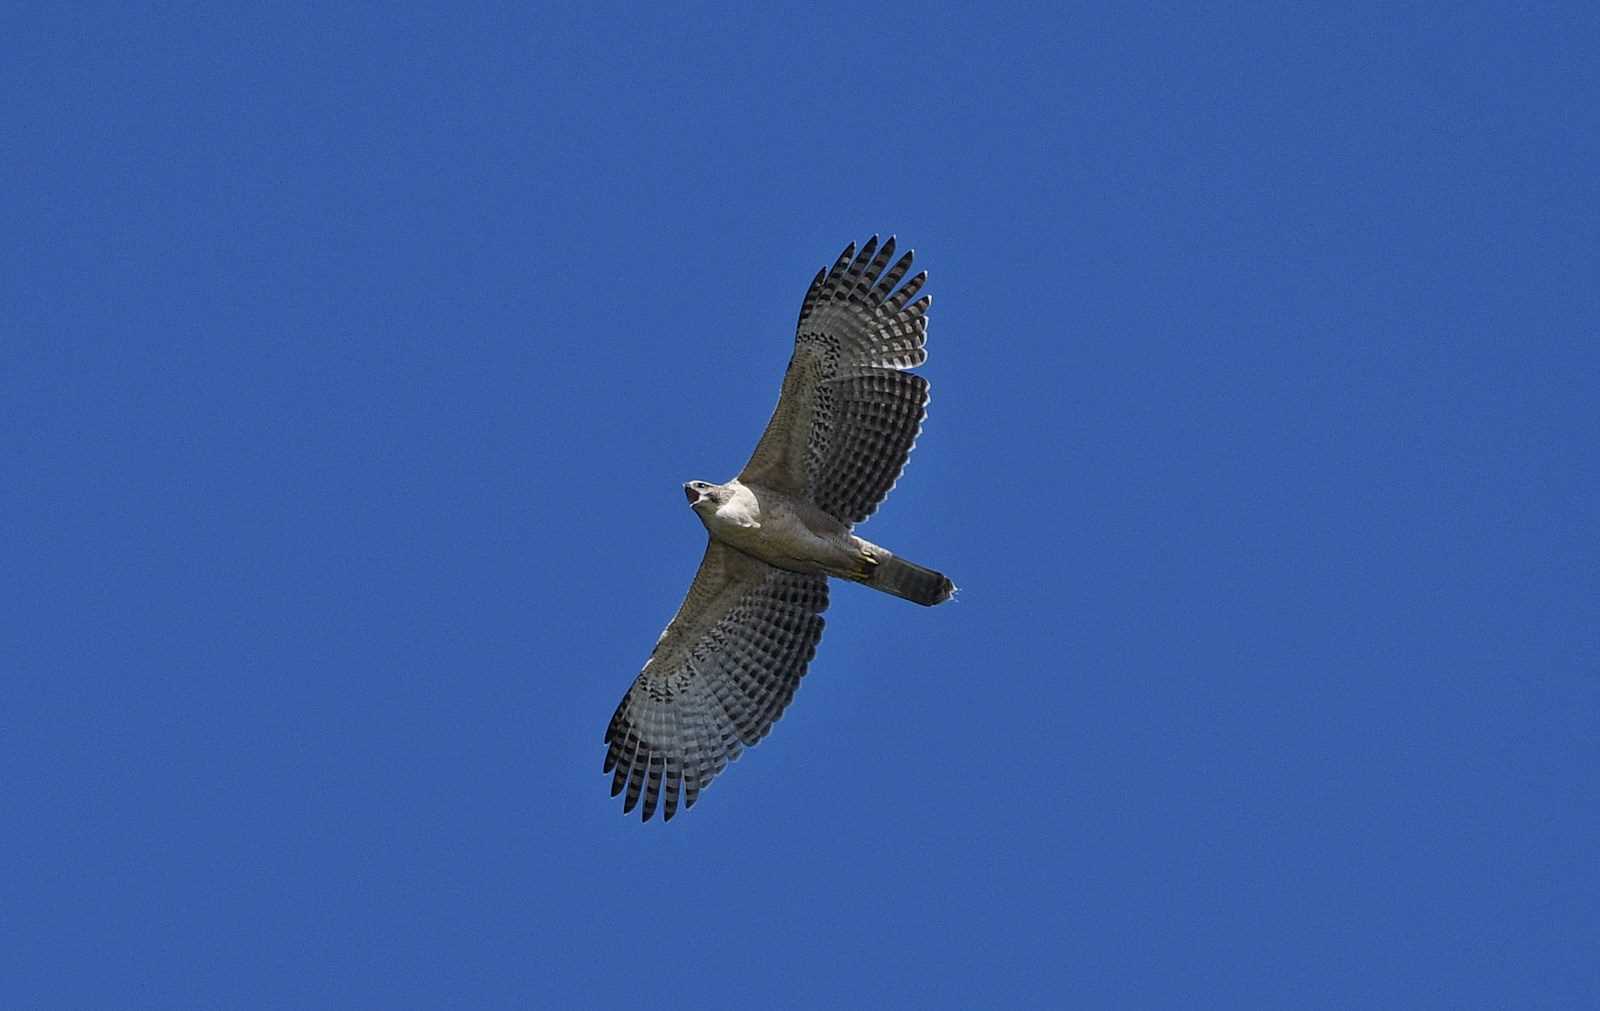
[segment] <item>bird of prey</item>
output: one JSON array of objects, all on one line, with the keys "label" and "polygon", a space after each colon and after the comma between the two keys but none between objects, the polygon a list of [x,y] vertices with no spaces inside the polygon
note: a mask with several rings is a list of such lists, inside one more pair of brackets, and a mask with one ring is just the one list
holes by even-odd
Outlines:
[{"label": "bird of prey", "polygon": [[682,604],[609,722],[604,772],[612,773],[612,797],[625,791],[624,814],[643,800],[642,818],[648,821],[660,806],[667,820],[678,810],[680,789],[686,809],[740,751],[761,741],[790,702],[820,639],[830,576],[845,579],[924,605],[944,603],[957,589],[948,578],[852,534],[852,526],[870,516],[895,484],[920,431],[928,398],[928,382],[907,370],[923,363],[930,295],[917,297],[927,278],[924,271],[904,281],[914,255],[909,251],[893,262],[895,238],[878,245],[876,235],[857,250],[853,243],[814,279],[802,302],[795,344],[775,410],[749,462],[735,479],[719,484],[693,480],[682,485],[689,504],[710,535],[703,560]]}]

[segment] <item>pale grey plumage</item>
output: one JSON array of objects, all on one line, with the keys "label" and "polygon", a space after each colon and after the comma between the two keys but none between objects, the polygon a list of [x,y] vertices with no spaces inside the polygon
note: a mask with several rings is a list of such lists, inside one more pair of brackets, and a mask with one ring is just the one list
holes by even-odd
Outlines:
[{"label": "pale grey plumage", "polygon": [[920,432],[928,395],[927,382],[904,370],[923,363],[929,296],[917,296],[927,276],[921,272],[900,286],[913,260],[909,251],[890,267],[896,241],[891,237],[879,247],[875,236],[858,251],[853,244],[815,278],[802,304],[795,346],[774,414],[740,477],[721,486],[692,481],[684,489],[710,535],[707,551],[686,598],[607,726],[605,771],[613,774],[612,794],[625,793],[625,813],[642,799],[644,820],[660,808],[669,820],[678,807],[680,787],[686,808],[729,761],[765,736],[790,701],[821,637],[829,574],[926,604],[948,600],[955,588],[944,575],[905,561],[851,533],[850,526],[870,515],[893,487]]}]

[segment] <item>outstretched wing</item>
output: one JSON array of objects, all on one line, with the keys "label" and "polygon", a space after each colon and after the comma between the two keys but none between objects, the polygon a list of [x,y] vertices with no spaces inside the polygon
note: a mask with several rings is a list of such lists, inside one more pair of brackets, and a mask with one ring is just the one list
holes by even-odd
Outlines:
[{"label": "outstretched wing", "polygon": [[763,739],[792,698],[821,637],[827,603],[826,576],[780,570],[711,539],[686,598],[612,718],[604,738],[609,746],[603,771],[613,773],[612,796],[626,790],[624,813],[631,812],[643,795],[643,820],[649,820],[660,803],[668,820],[676,813],[681,785],[685,807],[693,806],[701,790],[744,749]]},{"label": "outstretched wing", "polygon": [[919,376],[903,370],[922,364],[930,296],[916,297],[927,277],[923,271],[895,290],[911,265],[913,254],[909,251],[885,271],[896,248],[893,236],[879,247],[875,235],[858,252],[852,242],[831,268],[819,272],[805,298],[800,314],[795,350],[784,379],[778,405],[752,457],[738,478],[802,496],[845,523],[858,523],[872,513],[893,487],[918,436],[926,411],[929,384]]}]

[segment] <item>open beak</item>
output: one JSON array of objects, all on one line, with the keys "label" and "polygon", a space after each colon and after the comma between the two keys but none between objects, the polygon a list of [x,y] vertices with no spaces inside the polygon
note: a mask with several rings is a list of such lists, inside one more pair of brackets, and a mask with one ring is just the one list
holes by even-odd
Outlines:
[{"label": "open beak", "polygon": [[699,498],[699,493],[687,483],[682,486],[688,501],[691,506],[695,504]]}]

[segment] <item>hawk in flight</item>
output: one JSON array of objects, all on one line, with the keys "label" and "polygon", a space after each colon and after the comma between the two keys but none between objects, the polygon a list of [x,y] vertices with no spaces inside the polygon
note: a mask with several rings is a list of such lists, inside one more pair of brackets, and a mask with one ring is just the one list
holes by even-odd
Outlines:
[{"label": "hawk in flight", "polygon": [[895,484],[919,433],[928,397],[928,381],[906,370],[922,364],[930,296],[919,296],[926,272],[904,281],[914,255],[909,251],[892,263],[896,240],[871,238],[858,251],[853,243],[813,280],[801,307],[795,345],[776,408],[750,460],[738,477],[720,485],[691,480],[683,486],[689,504],[709,533],[705,556],[683,602],[609,722],[604,772],[613,773],[611,795],[625,792],[624,814],[643,800],[642,818],[649,821],[659,806],[669,820],[682,802],[686,808],[727,764],[766,735],[793,696],[821,637],[830,576],[862,584],[926,606],[948,601],[956,589],[948,578],[852,534],[852,526],[870,516]]}]

